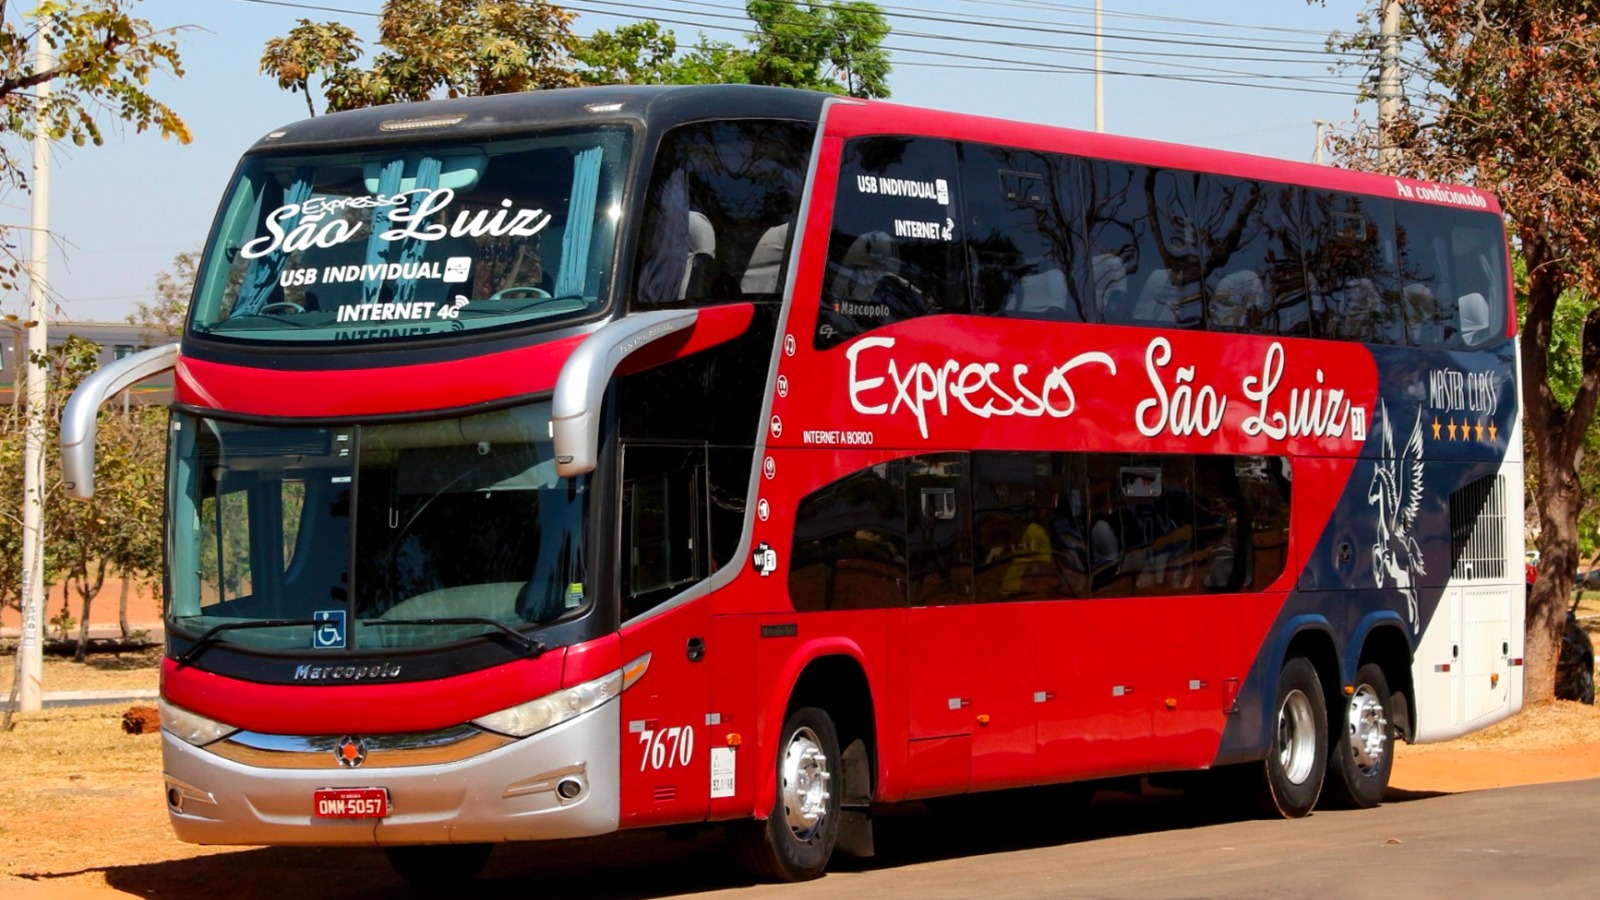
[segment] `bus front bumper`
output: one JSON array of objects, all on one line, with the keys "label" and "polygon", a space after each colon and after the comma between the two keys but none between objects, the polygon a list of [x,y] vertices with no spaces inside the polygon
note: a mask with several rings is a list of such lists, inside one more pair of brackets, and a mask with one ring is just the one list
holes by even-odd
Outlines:
[{"label": "bus front bumper", "polygon": [[[619,817],[620,703],[614,701],[550,729],[467,758],[441,764],[345,767],[329,752],[316,759],[297,758],[295,767],[254,766],[185,742],[163,730],[163,760],[170,820],[177,837],[191,843],[233,845],[391,845],[519,841],[592,836],[616,831]],[[318,818],[317,791],[381,789],[387,793],[388,815],[381,818]]]}]

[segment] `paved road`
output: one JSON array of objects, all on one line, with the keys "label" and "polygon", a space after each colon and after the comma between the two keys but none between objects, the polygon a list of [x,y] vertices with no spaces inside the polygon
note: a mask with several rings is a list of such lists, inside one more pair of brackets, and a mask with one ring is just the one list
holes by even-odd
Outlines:
[{"label": "paved road", "polygon": [[1407,795],[1373,810],[1320,812],[1299,821],[1223,820],[1170,794],[1137,800],[1102,793],[1081,823],[1048,832],[1049,809],[1037,809],[1040,827],[1034,830],[923,812],[886,818],[878,824],[878,857],[844,863],[819,881],[796,885],[751,885],[732,874],[719,845],[709,834],[676,841],[660,836],[631,836],[554,848],[500,848],[482,884],[484,896],[565,897],[668,897],[688,895],[752,898],[1025,898],[1058,897],[1153,898],[1206,897],[1600,897],[1600,780],[1450,795]]}]

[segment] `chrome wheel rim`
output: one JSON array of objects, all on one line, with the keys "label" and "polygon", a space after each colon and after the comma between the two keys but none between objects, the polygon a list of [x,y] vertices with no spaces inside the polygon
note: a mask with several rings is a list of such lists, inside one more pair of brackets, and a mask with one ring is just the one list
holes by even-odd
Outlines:
[{"label": "chrome wheel rim", "polygon": [[1277,729],[1278,763],[1288,781],[1296,785],[1304,783],[1311,774],[1315,758],[1317,737],[1311,701],[1303,691],[1295,689],[1286,696],[1278,712]]},{"label": "chrome wheel rim", "polygon": [[802,727],[791,736],[780,764],[781,798],[783,803],[786,823],[796,838],[801,841],[809,840],[825,824],[827,803],[830,796],[831,778],[827,757],[816,734],[810,728]]},{"label": "chrome wheel rim", "polygon": [[1365,776],[1374,776],[1381,767],[1388,751],[1388,723],[1379,699],[1371,685],[1363,684],[1358,686],[1350,700],[1347,716],[1349,727],[1349,740],[1356,768]]}]

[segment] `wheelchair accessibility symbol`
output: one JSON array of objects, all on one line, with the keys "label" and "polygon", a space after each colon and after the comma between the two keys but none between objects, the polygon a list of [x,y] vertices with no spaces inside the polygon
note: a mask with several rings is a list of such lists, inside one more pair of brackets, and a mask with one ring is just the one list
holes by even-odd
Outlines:
[{"label": "wheelchair accessibility symbol", "polygon": [[346,645],[346,612],[343,610],[313,611],[313,618],[316,623],[312,635],[314,649],[343,649]]}]

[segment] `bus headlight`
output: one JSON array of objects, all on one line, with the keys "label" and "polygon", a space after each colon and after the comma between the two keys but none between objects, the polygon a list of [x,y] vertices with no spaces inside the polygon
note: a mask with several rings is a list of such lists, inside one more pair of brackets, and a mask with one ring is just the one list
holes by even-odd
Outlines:
[{"label": "bus headlight", "polygon": [[237,728],[208,718],[169,703],[163,698],[157,702],[163,729],[184,741],[196,746],[204,746],[235,732]]},{"label": "bus headlight", "polygon": [[648,665],[649,654],[625,667],[596,679],[472,720],[472,724],[491,731],[518,738],[530,736],[597,708],[617,696],[641,677]]}]

